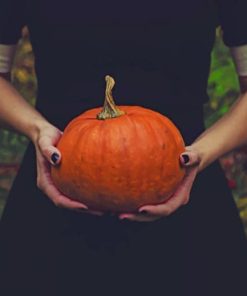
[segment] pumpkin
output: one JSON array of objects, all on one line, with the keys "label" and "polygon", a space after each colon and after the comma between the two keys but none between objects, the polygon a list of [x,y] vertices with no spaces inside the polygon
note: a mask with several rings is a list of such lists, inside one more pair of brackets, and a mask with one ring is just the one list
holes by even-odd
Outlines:
[{"label": "pumpkin", "polygon": [[73,200],[81,201],[91,209],[110,212],[132,212],[137,210],[140,206],[148,204],[159,204],[169,198],[184,176],[184,170],[181,166],[179,160],[180,153],[184,152],[184,141],[179,131],[169,118],[153,110],[139,106],[116,106],[112,96],[112,90],[115,83],[113,78],[107,75],[104,107],[88,110],[72,120],[67,126],[57,146],[62,155],[61,163],[50,170],[54,182],[58,189]]}]

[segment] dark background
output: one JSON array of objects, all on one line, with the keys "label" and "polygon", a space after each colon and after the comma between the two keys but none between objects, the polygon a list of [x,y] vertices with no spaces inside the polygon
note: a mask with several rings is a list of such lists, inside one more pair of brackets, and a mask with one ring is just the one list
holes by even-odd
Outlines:
[{"label": "dark background", "polygon": [[[230,106],[239,95],[239,89],[238,80],[235,72],[233,63],[228,50],[222,43],[221,34],[220,30],[217,30],[217,36],[212,58],[211,70],[208,87],[208,91],[210,98],[210,102],[205,105],[205,123],[207,127],[212,124],[229,110]],[[10,188],[17,171],[27,144],[28,140],[24,137],[15,133],[0,129],[0,217]],[[229,154],[221,158],[221,162],[228,180],[228,186],[232,189],[235,200],[238,206],[240,215],[245,225],[246,232],[247,234],[247,146]],[[31,104],[35,104],[36,82],[34,67],[34,61],[32,52],[32,48],[29,42],[27,29],[23,29],[23,38],[20,40],[12,73],[13,82],[16,87]]]}]

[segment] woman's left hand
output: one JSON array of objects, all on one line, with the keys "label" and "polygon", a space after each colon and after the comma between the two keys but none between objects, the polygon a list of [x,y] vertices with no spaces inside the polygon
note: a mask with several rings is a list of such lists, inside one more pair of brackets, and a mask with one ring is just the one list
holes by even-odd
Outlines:
[{"label": "woman's left hand", "polygon": [[174,212],[180,207],[188,203],[189,201],[191,189],[199,169],[200,159],[199,155],[191,146],[187,146],[184,153],[180,154],[180,159],[181,165],[185,167],[186,171],[184,178],[178,187],[169,199],[164,202],[164,203],[156,205],[146,205],[141,207],[138,211],[138,213],[122,213],[119,215],[119,219],[125,219],[133,221],[148,222],[156,220],[162,217],[170,215]]}]

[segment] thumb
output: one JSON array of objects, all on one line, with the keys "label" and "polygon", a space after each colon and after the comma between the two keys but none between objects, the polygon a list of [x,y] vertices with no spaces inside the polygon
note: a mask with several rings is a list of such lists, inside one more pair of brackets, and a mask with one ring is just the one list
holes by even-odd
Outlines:
[{"label": "thumb", "polygon": [[40,140],[39,146],[43,156],[44,156],[51,165],[57,165],[60,163],[61,159],[61,154],[59,150],[54,146],[51,144],[51,140],[47,137],[48,138],[43,138],[41,142]]},{"label": "thumb", "polygon": [[199,160],[200,161],[198,153],[196,151],[188,150],[186,151],[180,155],[180,161],[183,166],[188,167],[194,166],[199,164]]}]

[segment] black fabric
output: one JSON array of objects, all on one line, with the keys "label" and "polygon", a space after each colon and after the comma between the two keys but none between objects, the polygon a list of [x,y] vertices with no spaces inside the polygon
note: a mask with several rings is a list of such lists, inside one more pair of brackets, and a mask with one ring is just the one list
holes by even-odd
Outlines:
[{"label": "black fabric", "polygon": [[243,0],[216,0],[218,5],[218,12],[219,20],[223,30],[224,36],[223,34],[223,39],[226,45],[231,47],[243,45],[247,44],[247,20],[246,16],[247,6],[247,1]]},{"label": "black fabric", "polygon": [[[199,174],[194,185],[190,203],[169,217],[148,223],[120,221],[114,216],[97,217],[57,208],[50,201],[36,186],[35,148],[30,144],[25,154],[22,165],[9,195],[0,226],[0,271],[1,291],[4,296],[27,295],[127,295],[158,295],[181,296],[243,295],[244,290],[247,249],[242,223],[220,166],[216,162]],[[114,96],[118,105],[140,105],[156,110],[172,119],[181,131],[186,143],[190,144],[204,130],[203,117],[203,103],[208,100],[206,90],[211,51],[214,41],[217,18],[215,2],[203,0],[173,1],[127,1],[118,3],[107,0],[103,2],[94,0],[86,4],[79,0],[61,1],[27,1],[25,12],[18,13],[14,8],[20,8],[20,1],[3,1],[0,22],[7,24],[5,16],[11,11],[16,17],[16,28],[0,26],[0,42],[16,41],[20,26],[19,17],[25,14],[35,55],[35,63],[39,87],[37,108],[52,123],[62,130],[73,117],[90,108],[102,105],[104,97],[104,76],[110,73],[116,80]],[[247,34],[243,28],[237,28],[239,37]],[[12,10],[7,9],[11,2]]]},{"label": "black fabric", "polygon": [[0,44],[11,45],[12,45],[17,43],[21,36],[21,30],[23,26],[27,23],[27,4],[25,0],[20,1],[14,0],[1,0],[0,3]]}]

